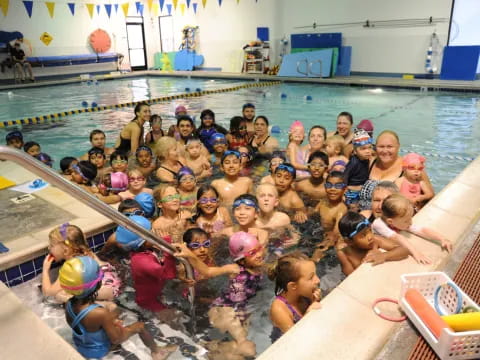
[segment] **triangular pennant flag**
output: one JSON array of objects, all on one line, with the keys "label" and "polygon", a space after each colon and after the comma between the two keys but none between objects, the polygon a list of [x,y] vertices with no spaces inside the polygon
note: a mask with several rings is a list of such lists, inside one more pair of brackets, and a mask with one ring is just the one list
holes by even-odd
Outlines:
[{"label": "triangular pennant flag", "polygon": [[177,9],[178,1],[179,0],[172,0],[173,6],[175,10]]},{"label": "triangular pennant flag", "polygon": [[73,16],[75,13],[75,3],[69,3],[67,4]]},{"label": "triangular pennant flag", "polygon": [[31,17],[32,15],[33,5],[33,1],[23,1],[23,3],[27,12],[28,16]]},{"label": "triangular pennant flag", "polygon": [[191,8],[190,7],[191,0],[186,0],[186,2],[187,8]]},{"label": "triangular pennant flag", "polygon": [[195,14],[196,14],[198,5],[197,3],[193,3],[192,6]]},{"label": "triangular pennant flag", "polygon": [[169,15],[171,15],[172,9],[172,5],[171,4],[167,4],[167,10]]},{"label": "triangular pennant flag", "polygon": [[88,12],[90,16],[90,18],[93,18],[94,4],[90,3],[87,3],[86,5]]},{"label": "triangular pennant flag", "polygon": [[144,8],[144,4],[140,4],[140,15],[143,16]]},{"label": "triangular pennant flag", "polygon": [[149,12],[152,12],[152,8],[153,0],[147,0],[147,4]]},{"label": "triangular pennant flag", "polygon": [[52,19],[54,15],[55,3],[53,2],[45,2],[47,8],[50,16]]},{"label": "triangular pennant flag", "polygon": [[206,6],[207,0],[202,0],[202,3],[204,9]]},{"label": "triangular pennant flag", "polygon": [[218,0],[218,1],[220,8],[222,4],[222,0]]},{"label": "triangular pennant flag", "polygon": [[183,16],[185,12],[185,4],[181,3],[183,4],[180,4],[181,15]]},{"label": "triangular pennant flag", "polygon": [[100,7],[101,9],[100,5],[96,5],[97,15],[100,15]]},{"label": "triangular pennant flag", "polygon": [[152,8],[152,12],[155,17],[157,17],[159,14],[159,4],[155,2],[154,4],[153,2]]},{"label": "triangular pennant flag", "polygon": [[9,4],[9,0],[0,0],[0,9],[1,9],[3,14],[5,15],[3,16],[7,16]]},{"label": "triangular pennant flag", "polygon": [[237,0],[237,4],[239,4],[240,0]]},{"label": "triangular pennant flag", "polygon": [[117,2],[115,5],[114,3],[115,13],[118,13],[118,9],[119,5]]},{"label": "triangular pennant flag", "polygon": [[138,14],[140,10],[140,6],[141,4],[139,1],[135,2],[136,8],[137,15]]},{"label": "triangular pennant flag", "polygon": [[129,16],[128,15],[129,7],[129,3],[127,2],[128,3],[124,3],[121,5],[122,7],[123,12],[125,17]]},{"label": "triangular pennant flag", "polygon": [[163,8],[165,1],[165,0],[159,0],[160,12],[164,11],[163,10]]},{"label": "triangular pennant flag", "polygon": [[105,9],[107,13],[107,15],[110,19],[112,6],[111,4],[104,4]]}]

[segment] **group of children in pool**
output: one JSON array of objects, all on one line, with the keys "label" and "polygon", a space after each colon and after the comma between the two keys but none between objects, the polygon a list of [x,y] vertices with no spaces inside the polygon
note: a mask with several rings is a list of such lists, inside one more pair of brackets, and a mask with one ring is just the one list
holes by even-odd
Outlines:
[{"label": "group of children in pool", "polygon": [[[322,149],[310,152],[301,146],[305,136],[304,124],[296,120],[289,129],[289,142],[286,153],[278,150],[268,154],[270,175],[264,177],[255,189],[247,166],[255,155],[250,145],[254,132],[255,106],[246,103],[242,116],[232,118],[230,133],[216,124],[212,110],[204,110],[201,115],[202,122],[195,136],[187,138],[183,149],[174,141],[175,127],[168,131],[173,137],[163,134],[160,117],[152,116],[150,132],[133,155],[105,147],[105,134],[100,130],[93,130],[89,137],[93,147],[81,158],[68,157],[61,160],[60,167],[63,175],[108,204],[119,203],[118,210],[135,222],[177,248],[175,256],[186,258],[195,269],[194,279],[188,279],[184,267],[176,264],[175,258],[123,227],[118,227],[98,256],[89,250],[82,230],[73,225],[63,224],[50,232],[50,254],[45,258],[42,279],[42,293],[67,302],[67,320],[72,328],[77,349],[86,357],[101,357],[107,353],[111,344],[120,343],[137,332],[156,358],[166,358],[175,347],[159,347],[139,322],[125,327],[108,304],[122,291],[122,281],[114,264],[105,260],[118,249],[129,255],[137,305],[161,317],[170,311],[159,299],[167,280],[179,277],[187,286],[196,286],[209,278],[227,274],[230,280],[218,297],[205,300],[211,305],[208,314],[212,326],[230,334],[232,341],[220,342],[209,348],[213,358],[242,359],[256,355],[255,345],[248,337],[248,302],[257,292],[264,272],[275,282],[275,296],[270,311],[273,326],[272,341],[276,340],[309,311],[319,307],[320,290],[314,262],[318,262],[327,248],[334,247],[346,276],[366,261],[375,264],[406,258],[409,254],[422,264],[429,261],[399,231],[407,231],[438,242],[450,252],[451,246],[448,240],[430,229],[411,224],[414,212],[433,196],[421,183],[425,159],[415,153],[403,158],[403,175],[396,184],[386,181],[379,183],[373,192],[371,209],[360,209],[359,203],[361,187],[367,182],[374,151],[371,125],[356,130],[349,141],[339,134],[326,138],[326,129],[318,125],[311,129],[322,130],[325,143]],[[271,231],[304,223],[315,213],[319,214],[324,233],[310,257],[293,250],[300,238],[293,236],[274,246],[269,243]],[[178,171],[172,171],[172,180],[150,188],[147,180],[161,170],[160,163],[173,153],[181,165]],[[43,162],[39,145],[31,142],[24,144],[22,134],[17,131],[7,134],[7,145],[21,149]],[[228,247],[233,263],[217,267],[212,249],[221,247],[222,237],[228,237]],[[211,177],[211,168],[219,166],[223,177],[197,187],[197,180]],[[57,280],[51,283],[49,272],[52,263],[66,260]],[[276,260],[266,265],[266,250],[274,248]],[[342,112],[338,120],[353,122],[350,113]],[[97,301],[107,301],[106,307],[98,306]],[[176,125],[181,127],[182,115]],[[139,104],[136,111],[147,104]]]}]

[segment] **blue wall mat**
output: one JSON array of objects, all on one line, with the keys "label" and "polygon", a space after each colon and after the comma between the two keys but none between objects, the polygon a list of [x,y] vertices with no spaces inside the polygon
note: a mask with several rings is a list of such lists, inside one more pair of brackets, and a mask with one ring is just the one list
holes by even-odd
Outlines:
[{"label": "blue wall mat", "polygon": [[199,66],[203,64],[204,58],[202,55],[198,55],[194,52],[185,49],[176,53],[175,59],[174,70],[192,71],[194,66]]},{"label": "blue wall mat", "polygon": [[257,27],[257,39],[258,39],[262,41],[269,41],[269,28],[267,27]]},{"label": "blue wall mat", "polygon": [[306,34],[291,34],[291,48],[318,48],[341,47],[342,33],[308,33]]},{"label": "blue wall mat", "polygon": [[475,80],[476,76],[476,72],[480,54],[480,46],[446,46],[444,49],[440,79],[445,80]]},{"label": "blue wall mat", "polygon": [[352,47],[350,46],[342,46],[340,49],[339,60],[336,71],[336,75],[339,76],[350,76],[351,68],[351,61]]},{"label": "blue wall mat", "polygon": [[[282,63],[279,71],[278,76],[307,77],[320,77],[320,70],[321,72],[321,77],[331,77],[331,71],[333,52],[331,48],[317,51],[288,54],[283,57]],[[302,72],[297,72],[297,63],[300,62],[299,70]],[[321,61],[321,67],[319,61]]]}]

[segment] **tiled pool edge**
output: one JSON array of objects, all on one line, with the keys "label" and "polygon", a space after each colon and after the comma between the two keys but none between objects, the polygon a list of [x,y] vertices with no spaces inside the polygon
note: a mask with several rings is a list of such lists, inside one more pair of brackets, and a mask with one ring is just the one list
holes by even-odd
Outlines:
[{"label": "tiled pool edge", "polygon": [[[31,254],[34,258],[13,266],[4,270],[0,271],[0,280],[8,287],[14,286],[32,279],[42,272],[42,267],[44,259],[47,254],[45,249]],[[113,229],[111,229],[92,236],[86,239],[90,248],[95,252],[103,246],[109,236],[113,233]],[[37,256],[39,252],[41,255]]]},{"label": "tiled pool edge", "polygon": [[[398,327],[398,324],[382,320],[373,313],[371,306],[375,298],[388,297],[398,298],[400,290],[400,274],[416,272],[430,271],[443,268],[449,256],[441,251],[438,246],[411,236],[411,242],[434,261],[430,266],[417,265],[411,258],[398,262],[391,262],[375,267],[368,264],[363,265],[345,280],[322,301],[323,308],[310,313],[279,340],[258,357],[259,360],[299,358],[297,359],[373,359],[379,353]],[[480,192],[480,156],[441,191],[414,219],[415,224],[427,224],[451,239],[455,243],[460,244],[480,219],[480,196],[475,195]]]}]

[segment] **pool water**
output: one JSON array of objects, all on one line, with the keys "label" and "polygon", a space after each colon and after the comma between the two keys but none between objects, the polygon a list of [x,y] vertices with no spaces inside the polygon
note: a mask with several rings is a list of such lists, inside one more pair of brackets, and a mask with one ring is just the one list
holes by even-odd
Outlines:
[{"label": "pool water", "polygon": [[[288,83],[277,86],[243,89],[234,92],[213,94],[194,98],[177,100],[152,106],[152,113],[162,114],[165,130],[174,120],[173,115],[175,107],[181,104],[187,106],[190,114],[198,116],[202,109],[211,108],[216,114],[217,122],[228,129],[230,117],[241,114],[241,105],[251,101],[257,106],[257,115],[267,115],[271,124],[279,126],[282,132],[274,134],[282,146],[286,146],[288,141],[287,130],[293,120],[301,120],[307,129],[316,124],[323,125],[330,131],[335,130],[336,115],[343,110],[353,113],[355,124],[365,118],[373,120],[376,134],[385,129],[395,130],[400,136],[402,152],[413,151],[428,155],[426,166],[435,190],[439,191],[465,167],[471,158],[475,158],[480,152],[479,96],[472,93],[444,92],[425,92],[397,89],[384,89]],[[81,108],[82,101],[104,105],[143,100],[172,94],[185,92],[185,88],[215,89],[229,87],[240,82],[232,81],[178,78],[148,77],[106,81],[90,85],[84,83],[27,89],[0,92],[0,121],[8,120]],[[53,157],[57,168],[60,159],[65,156],[79,156],[89,149],[88,133],[98,127],[106,132],[108,145],[113,145],[122,126],[133,118],[133,108],[124,108],[120,110],[113,110],[69,116],[57,124],[23,126],[25,141],[34,140],[42,144],[42,150]],[[311,101],[304,100],[307,95],[311,97]],[[0,136],[4,136],[6,130],[1,130]]]}]

